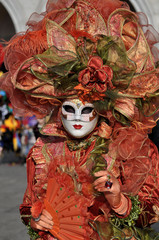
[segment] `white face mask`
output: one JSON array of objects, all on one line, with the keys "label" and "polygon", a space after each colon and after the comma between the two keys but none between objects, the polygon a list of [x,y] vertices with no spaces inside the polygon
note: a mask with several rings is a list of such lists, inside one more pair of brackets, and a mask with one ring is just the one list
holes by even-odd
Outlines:
[{"label": "white face mask", "polygon": [[63,125],[66,131],[72,136],[76,138],[82,138],[86,136],[93,131],[96,125],[98,120],[98,116],[94,109],[94,105],[90,103],[87,103],[87,101],[84,105],[79,99],[72,99],[74,100],[65,101],[62,106],[62,112],[61,117]]}]

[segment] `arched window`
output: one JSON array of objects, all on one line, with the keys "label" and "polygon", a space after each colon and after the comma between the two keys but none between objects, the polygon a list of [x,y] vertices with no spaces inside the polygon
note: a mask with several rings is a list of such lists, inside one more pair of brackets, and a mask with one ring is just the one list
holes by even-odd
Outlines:
[{"label": "arched window", "polygon": [[0,24],[1,22],[0,31],[0,37],[1,41],[3,39],[7,41],[15,34],[15,28],[11,18],[9,14],[1,2],[0,4]]}]

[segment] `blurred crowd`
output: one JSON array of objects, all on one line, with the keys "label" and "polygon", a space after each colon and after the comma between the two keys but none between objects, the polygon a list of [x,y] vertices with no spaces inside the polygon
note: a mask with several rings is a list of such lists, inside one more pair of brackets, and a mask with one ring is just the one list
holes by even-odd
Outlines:
[{"label": "blurred crowd", "polygon": [[0,90],[0,163],[25,163],[26,156],[27,156],[30,149],[34,144],[36,140],[40,133],[39,134],[39,129],[42,125],[41,124],[43,120],[38,120],[35,116],[22,118],[23,117],[18,117],[14,116],[12,107],[6,94],[3,90]]}]

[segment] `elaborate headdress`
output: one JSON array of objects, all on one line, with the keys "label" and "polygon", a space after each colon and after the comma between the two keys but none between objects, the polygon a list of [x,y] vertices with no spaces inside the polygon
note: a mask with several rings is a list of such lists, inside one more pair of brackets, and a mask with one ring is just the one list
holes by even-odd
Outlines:
[{"label": "elaborate headdress", "polygon": [[16,113],[25,115],[34,114],[40,117],[47,115],[55,105],[59,105],[63,99],[77,96],[83,101],[89,101],[94,104],[97,112],[104,117],[110,109],[118,120],[124,123],[133,119],[137,108],[147,116],[149,116],[156,112],[158,105],[157,97],[159,93],[159,85],[158,52],[154,47],[154,44],[159,41],[159,36],[151,26],[143,23],[143,14],[137,15],[129,10],[128,6],[117,0],[110,0],[102,1],[90,0],[86,1],[78,0],[59,1],[55,4],[50,0],[47,4],[46,12],[40,15],[34,14],[28,22],[29,29],[25,34],[18,35],[11,40],[5,50],[5,62],[9,72],[3,76],[1,80],[2,86],[9,94],[14,109]]}]

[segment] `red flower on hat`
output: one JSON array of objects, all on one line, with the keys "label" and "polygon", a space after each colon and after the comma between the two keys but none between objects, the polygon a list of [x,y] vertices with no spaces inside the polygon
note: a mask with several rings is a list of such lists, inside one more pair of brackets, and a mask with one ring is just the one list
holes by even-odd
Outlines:
[{"label": "red flower on hat", "polygon": [[111,81],[113,77],[113,71],[109,66],[105,65],[103,65],[103,60],[98,56],[94,56],[90,58],[87,65],[87,68],[81,71],[78,76],[78,80],[82,85],[82,86],[92,90],[92,89],[96,89],[98,92],[102,93],[106,91],[108,85],[110,88],[114,88],[114,87]]}]

